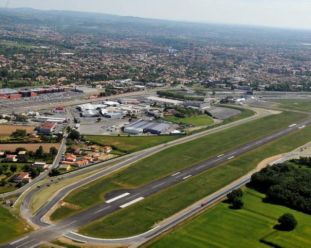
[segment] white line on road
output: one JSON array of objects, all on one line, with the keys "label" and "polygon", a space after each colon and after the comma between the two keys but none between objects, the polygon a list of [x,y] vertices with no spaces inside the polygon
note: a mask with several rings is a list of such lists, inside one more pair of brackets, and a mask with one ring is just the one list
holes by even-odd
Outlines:
[{"label": "white line on road", "polygon": [[178,172],[172,175],[171,176],[173,177],[178,175],[182,172]]},{"label": "white line on road", "polygon": [[227,159],[230,160],[236,157],[234,156],[232,156]]},{"label": "white line on road", "polygon": [[152,189],[157,188],[167,183],[165,182],[161,182],[163,183],[160,183],[152,187]]},{"label": "white line on road", "polygon": [[35,240],[30,240],[26,242],[25,242],[22,244],[16,247],[16,248],[23,247],[25,245],[30,243],[34,241]]},{"label": "white line on road", "polygon": [[218,154],[217,158],[223,157],[225,155],[223,154],[219,155]]},{"label": "white line on road", "polygon": [[125,197],[131,194],[127,192],[127,193],[122,194],[111,199],[106,201],[106,203],[111,203]]},{"label": "white line on road", "polygon": [[108,206],[104,207],[104,208],[97,211],[94,213],[99,213],[104,211],[110,208],[112,206]]},{"label": "white line on road", "polygon": [[127,203],[120,206],[120,208],[125,208],[138,202],[144,199],[144,197],[140,197],[138,198],[133,200]]},{"label": "white line on road", "polygon": [[295,127],[297,124],[293,124],[288,127],[290,128]]},{"label": "white line on road", "polygon": [[182,179],[185,180],[191,177],[193,175],[189,175],[185,177]]},{"label": "white line on road", "polygon": [[22,238],[11,243],[9,244],[12,245],[16,244],[28,238],[30,236],[26,236]]}]

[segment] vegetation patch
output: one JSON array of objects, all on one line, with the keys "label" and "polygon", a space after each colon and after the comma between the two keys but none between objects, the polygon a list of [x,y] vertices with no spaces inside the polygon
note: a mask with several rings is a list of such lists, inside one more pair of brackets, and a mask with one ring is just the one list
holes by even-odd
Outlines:
[{"label": "vegetation patch", "polygon": [[31,230],[30,226],[29,226],[18,217],[14,215],[14,214],[4,207],[0,205],[0,231],[1,229],[0,236],[0,244],[8,242],[30,231],[32,231]]},{"label": "vegetation patch", "polygon": [[[311,229],[311,216],[285,207],[264,202],[265,195],[251,189],[246,189],[243,196],[244,206],[242,210],[233,210],[225,203],[219,204],[215,207],[206,211],[194,219],[165,236],[150,243],[145,246],[155,248],[173,247],[186,248],[191,247],[195,248],[212,247],[234,247],[247,248],[251,247],[258,248],[266,248],[268,243],[271,247],[294,248],[302,248],[311,246],[311,236],[308,234]],[[298,222],[297,228],[293,231],[287,232],[275,230],[274,227],[278,222],[278,218],[285,213],[289,213],[295,216]]]},{"label": "vegetation patch", "polygon": [[148,148],[177,139],[179,136],[139,136],[102,136],[98,135],[98,136],[87,135],[86,134],[85,139],[99,145],[104,146],[106,145],[111,146],[115,149],[121,152],[125,153],[129,153],[134,152]]}]

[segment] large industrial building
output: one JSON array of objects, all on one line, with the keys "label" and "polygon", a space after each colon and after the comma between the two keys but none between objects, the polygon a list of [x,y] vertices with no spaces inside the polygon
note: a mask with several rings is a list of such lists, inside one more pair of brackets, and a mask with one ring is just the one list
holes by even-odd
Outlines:
[{"label": "large industrial building", "polygon": [[149,133],[157,135],[169,133],[169,131],[172,127],[172,125],[168,123],[164,122],[147,121],[143,120],[139,120],[125,126],[124,128],[124,132],[130,134],[138,135],[139,134],[145,133]]}]

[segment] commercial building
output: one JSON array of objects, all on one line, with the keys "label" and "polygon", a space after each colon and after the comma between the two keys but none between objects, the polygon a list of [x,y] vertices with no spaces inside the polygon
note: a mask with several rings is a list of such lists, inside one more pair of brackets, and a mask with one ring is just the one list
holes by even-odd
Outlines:
[{"label": "commercial building", "polygon": [[37,130],[39,133],[48,135],[54,132],[57,125],[55,122],[43,122],[45,123],[41,124],[41,126],[37,128]]}]

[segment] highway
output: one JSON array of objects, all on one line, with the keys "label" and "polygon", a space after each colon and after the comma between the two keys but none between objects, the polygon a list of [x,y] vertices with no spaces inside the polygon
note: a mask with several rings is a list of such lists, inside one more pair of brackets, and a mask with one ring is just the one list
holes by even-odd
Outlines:
[{"label": "highway", "polygon": [[133,190],[129,190],[111,199],[107,199],[105,203],[93,207],[57,223],[52,225],[48,225],[40,230],[32,233],[22,238],[2,247],[28,248],[37,246],[44,241],[49,241],[54,239],[61,235],[70,235],[70,233],[78,228],[124,208],[128,207],[152,195],[176,184],[184,182],[190,178],[233,159],[239,156],[273,141],[296,131],[300,130],[302,126],[307,126],[311,124],[311,118],[298,124],[292,125],[285,129],[277,132],[268,136],[241,146],[224,154],[220,154],[204,162],[178,172]]}]

